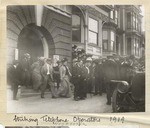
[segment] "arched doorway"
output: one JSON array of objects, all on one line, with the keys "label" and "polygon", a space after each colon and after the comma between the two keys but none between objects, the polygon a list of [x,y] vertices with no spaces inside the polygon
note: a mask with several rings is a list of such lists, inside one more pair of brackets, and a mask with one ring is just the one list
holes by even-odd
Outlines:
[{"label": "arched doorway", "polygon": [[[49,46],[52,45],[53,45],[53,40],[51,34],[43,27],[39,27],[34,24],[30,24],[26,26],[25,26],[21,32],[18,38],[18,45],[19,55],[19,59],[23,59],[22,58],[25,53],[29,53],[31,56],[31,63],[35,62],[36,61],[38,57],[44,56],[45,57],[49,57],[50,55],[49,52]],[[53,53],[54,52],[50,52],[52,55]]]}]

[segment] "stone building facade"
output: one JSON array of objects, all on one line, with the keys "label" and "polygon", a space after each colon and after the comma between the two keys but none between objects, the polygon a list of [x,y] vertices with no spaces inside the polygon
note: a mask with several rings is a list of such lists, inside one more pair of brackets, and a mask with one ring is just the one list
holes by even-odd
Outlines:
[{"label": "stone building facade", "polygon": [[[34,62],[38,56],[52,57],[54,55],[59,55],[61,59],[62,58],[67,57],[70,61],[71,59],[71,52],[72,48],[71,39],[71,15],[58,9],[56,11],[56,8],[52,6],[8,6],[7,9],[7,32],[8,54],[8,63],[12,63],[12,60],[21,58],[24,53],[29,53],[31,56],[31,58]],[[68,10],[70,9],[68,6]]]},{"label": "stone building facade", "polygon": [[142,41],[143,39],[141,25],[142,27],[142,18],[141,14],[140,6],[126,5],[114,5],[116,6],[108,5],[48,5],[44,6],[38,5],[31,5],[29,6],[7,6],[7,29],[8,59],[8,64],[11,63],[15,59],[20,59],[24,53],[29,53],[33,62],[40,56],[51,57],[55,55],[59,56],[59,59],[66,57],[71,63],[72,57],[72,45],[76,45],[80,48],[85,49],[86,53],[93,55],[94,58],[98,58],[100,56],[105,57],[108,55],[116,54],[123,55],[134,55],[137,57],[143,56],[141,51],[143,42]]}]

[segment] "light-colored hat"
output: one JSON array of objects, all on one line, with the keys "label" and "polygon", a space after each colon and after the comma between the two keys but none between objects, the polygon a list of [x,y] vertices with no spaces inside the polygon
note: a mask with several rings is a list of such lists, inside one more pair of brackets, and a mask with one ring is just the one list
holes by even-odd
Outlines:
[{"label": "light-colored hat", "polygon": [[77,62],[78,60],[79,59],[75,58],[74,57],[73,62]]},{"label": "light-colored hat", "polygon": [[86,60],[86,62],[92,62],[92,58],[88,57]]}]

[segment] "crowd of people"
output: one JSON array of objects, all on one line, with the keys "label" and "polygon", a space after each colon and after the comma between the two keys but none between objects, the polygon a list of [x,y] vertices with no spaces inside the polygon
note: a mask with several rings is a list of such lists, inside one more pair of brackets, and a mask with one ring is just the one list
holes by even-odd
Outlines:
[{"label": "crowd of people", "polygon": [[31,65],[30,62],[30,55],[27,53],[25,54],[23,59],[19,62],[18,60],[14,60],[12,65],[7,69],[7,75],[8,85],[11,85],[13,90],[13,99],[16,100],[17,93],[19,85],[31,88],[31,87],[35,90],[41,92],[41,98],[45,98],[45,91],[50,89],[52,98],[64,97],[68,98],[73,95],[75,101],[84,100],[87,98],[87,94],[96,95],[102,96],[103,92],[107,94],[107,105],[111,105],[111,97],[113,88],[111,80],[124,80],[130,83],[133,76],[136,70],[140,71],[144,71],[145,65],[144,59],[137,59],[132,56],[128,57],[120,57],[116,55],[111,56],[107,56],[107,58],[92,59],[91,56],[86,56],[80,52],[79,53],[80,55],[73,58],[73,61],[68,64],[68,58],[63,58],[62,60],[58,60],[55,66],[52,58],[39,57],[38,60]]}]

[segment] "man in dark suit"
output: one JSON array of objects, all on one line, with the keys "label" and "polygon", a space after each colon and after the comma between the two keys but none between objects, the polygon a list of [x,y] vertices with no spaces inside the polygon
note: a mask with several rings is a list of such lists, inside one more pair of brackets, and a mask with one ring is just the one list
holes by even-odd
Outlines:
[{"label": "man in dark suit", "polygon": [[17,97],[18,87],[21,83],[21,67],[18,61],[16,60],[14,60],[12,66],[11,64],[9,68],[8,66],[7,73],[7,82],[9,86],[10,84],[13,91],[13,100],[17,100]]},{"label": "man in dark suit", "polygon": [[83,82],[82,86],[83,84],[82,89],[82,97],[84,100],[87,96],[88,90],[88,84],[90,77],[89,63],[91,63],[91,61],[87,60],[85,60],[84,63],[82,70],[82,76]]},{"label": "man in dark suit", "polygon": [[81,86],[79,86],[83,83],[81,83],[82,77],[81,79],[82,71],[82,67],[83,61],[81,60],[74,59],[73,65],[72,76],[72,81],[74,85],[74,100],[76,101],[80,100],[80,96],[82,92],[81,91]]},{"label": "man in dark suit", "polygon": [[102,94],[102,88],[103,84],[102,86],[104,77],[103,75],[103,71],[102,60],[98,60],[98,59],[93,62],[96,64],[95,69],[95,94],[96,96],[99,92],[100,97]]},{"label": "man in dark suit", "polygon": [[24,86],[29,87],[31,86],[31,71],[30,58],[30,54],[26,53],[25,55],[24,53],[24,57],[21,62],[22,70],[23,68],[22,81]]}]

